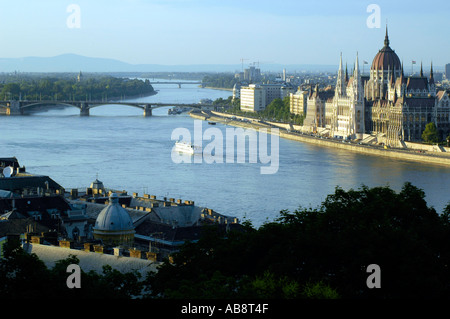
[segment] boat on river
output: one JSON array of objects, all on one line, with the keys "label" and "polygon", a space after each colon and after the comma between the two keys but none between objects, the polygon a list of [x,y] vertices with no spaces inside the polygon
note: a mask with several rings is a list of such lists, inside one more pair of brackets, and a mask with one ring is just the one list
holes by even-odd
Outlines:
[{"label": "boat on river", "polygon": [[193,155],[196,154],[202,154],[202,147],[194,145],[191,143],[183,141],[177,141],[175,144],[175,151],[176,151]]}]

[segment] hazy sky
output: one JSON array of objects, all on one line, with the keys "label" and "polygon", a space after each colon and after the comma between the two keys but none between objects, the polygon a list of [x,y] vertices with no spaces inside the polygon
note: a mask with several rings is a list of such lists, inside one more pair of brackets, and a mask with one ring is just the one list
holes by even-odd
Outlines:
[{"label": "hazy sky", "polygon": [[[387,19],[391,46],[408,67],[412,60],[423,61],[427,70],[432,60],[434,65],[441,66],[450,62],[450,1],[365,1],[223,0],[74,0],[9,1],[0,0],[0,29],[2,48],[0,57],[54,56],[65,53],[73,53],[87,56],[111,58],[134,64],[240,64],[240,59],[245,58],[244,64],[258,60],[263,68],[263,63],[298,64],[338,64],[339,52],[343,53],[344,61],[352,65],[358,50],[360,60],[371,61],[383,44]],[[380,28],[368,28],[367,21],[373,12],[366,12],[369,4],[376,4],[380,9]],[[81,9],[78,18],[79,28],[70,27],[68,23],[75,12],[66,10],[73,3]]]}]

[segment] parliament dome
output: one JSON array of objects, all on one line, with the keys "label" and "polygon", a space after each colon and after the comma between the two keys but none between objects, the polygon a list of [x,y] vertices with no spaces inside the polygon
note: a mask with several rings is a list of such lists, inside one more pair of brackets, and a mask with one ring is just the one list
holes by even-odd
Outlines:
[{"label": "parliament dome", "polygon": [[401,62],[398,56],[395,51],[390,48],[389,44],[389,40],[388,33],[386,27],[386,34],[384,43],[384,47],[378,52],[373,60],[371,68],[372,71],[378,70],[382,70],[387,71],[388,69],[393,70],[401,70]]}]

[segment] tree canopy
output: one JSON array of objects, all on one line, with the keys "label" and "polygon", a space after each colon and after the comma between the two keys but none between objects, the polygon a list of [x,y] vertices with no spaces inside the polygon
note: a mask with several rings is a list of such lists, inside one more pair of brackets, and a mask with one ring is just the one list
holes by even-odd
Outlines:
[{"label": "tree canopy", "polygon": [[207,87],[222,88],[233,88],[235,84],[239,82],[239,79],[235,78],[234,74],[226,73],[221,73],[217,74],[209,74],[204,76],[202,80],[203,85]]},{"label": "tree canopy", "polygon": [[290,123],[298,125],[302,125],[304,119],[302,115],[294,114],[290,113],[290,98],[291,97],[287,96],[282,99],[278,98],[274,99],[271,103],[268,104],[264,110],[256,112],[247,112],[241,111],[240,106],[239,100],[232,104],[232,107],[225,111],[234,114],[241,115],[253,118],[258,118],[263,120],[272,121],[277,121],[286,123]]},{"label": "tree canopy", "polygon": [[[157,273],[147,279],[153,295],[168,298],[416,298],[448,298],[450,293],[450,273],[448,267],[450,255],[450,208],[440,215],[425,203],[424,192],[407,182],[398,194],[388,187],[369,188],[365,186],[358,190],[345,191],[338,187],[317,209],[299,209],[293,212],[282,211],[279,218],[256,229],[247,224],[242,232],[223,234],[211,231],[208,235],[197,243],[188,244],[174,256],[174,264],[165,263]],[[381,270],[381,289],[368,288],[366,281],[369,275],[366,268],[372,264],[378,265]]]},{"label": "tree canopy", "polygon": [[431,122],[426,125],[425,129],[422,134],[422,138],[424,142],[429,143],[438,143],[439,141],[439,133],[436,126],[434,122]]},{"label": "tree canopy", "polygon": [[73,77],[58,77],[47,76],[45,77],[18,77],[14,78],[14,82],[9,82],[0,84],[0,99],[53,100],[104,100],[131,97],[141,95],[149,95],[154,93],[154,89],[148,80],[119,78],[108,76],[91,77],[78,81]]}]

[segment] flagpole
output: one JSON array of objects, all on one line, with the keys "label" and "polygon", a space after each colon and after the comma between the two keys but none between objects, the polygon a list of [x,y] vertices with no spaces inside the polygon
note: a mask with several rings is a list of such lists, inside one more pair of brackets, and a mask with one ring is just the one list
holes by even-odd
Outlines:
[{"label": "flagpole", "polygon": [[364,73],[364,68],[365,64],[368,64],[368,62],[364,60],[363,61],[363,76],[365,72]]}]

